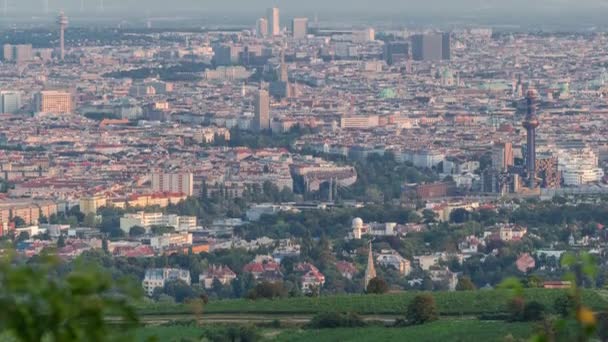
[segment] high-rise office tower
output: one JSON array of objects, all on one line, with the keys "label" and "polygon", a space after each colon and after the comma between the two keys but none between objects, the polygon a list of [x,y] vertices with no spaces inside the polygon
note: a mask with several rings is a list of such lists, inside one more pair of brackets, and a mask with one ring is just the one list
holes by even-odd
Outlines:
[{"label": "high-rise office tower", "polygon": [[451,33],[449,32],[444,32],[442,35],[442,59],[446,60],[450,60],[451,58]]},{"label": "high-rise office tower", "polygon": [[450,59],[450,43],[451,45],[449,33],[432,33],[428,34],[419,34],[412,36],[412,56],[415,61],[438,61],[444,59]]},{"label": "high-rise office tower", "polygon": [[0,91],[0,113],[8,113],[13,114],[17,112],[21,107],[21,93],[14,91]]},{"label": "high-rise office tower", "polygon": [[527,105],[527,113],[522,125],[526,130],[527,134],[526,157],[526,167],[528,179],[527,182],[530,189],[536,188],[536,129],[539,125],[539,121],[536,115],[536,108],[538,95],[535,89],[529,89],[526,95]]},{"label": "high-rise office tower", "polygon": [[508,167],[514,165],[514,160],[512,144],[507,142],[505,143],[495,143],[492,150],[492,166],[495,170],[500,171],[507,171]]},{"label": "high-rise office tower", "polygon": [[409,57],[409,45],[407,42],[397,41],[392,42],[387,42],[384,46],[384,53],[383,51],[384,58],[387,64],[391,65],[407,61]]},{"label": "high-rise office tower", "polygon": [[72,96],[69,92],[53,91],[42,91],[37,93],[36,93],[34,97],[35,109],[37,113],[63,114],[67,114],[71,113],[73,108],[72,101]]},{"label": "high-rise office tower", "polygon": [[267,37],[269,32],[268,21],[266,18],[260,18],[257,20],[256,27],[258,37]]},{"label": "high-rise office tower", "polygon": [[65,43],[64,36],[66,27],[67,29],[68,23],[68,19],[64,12],[60,12],[60,13],[57,20],[57,24],[59,25],[60,31],[60,58],[63,62],[65,55]]},{"label": "high-rise office tower", "polygon": [[255,99],[255,116],[254,129],[259,132],[271,129],[270,128],[270,100],[268,91],[263,89],[259,89]]},{"label": "high-rise office tower", "polygon": [[267,11],[267,18],[269,30],[269,34],[273,36],[277,36],[280,35],[280,17],[279,8],[275,7],[273,8],[269,8]]},{"label": "high-rise office tower", "polygon": [[308,18],[294,18],[292,21],[292,33],[294,38],[297,39],[305,39],[308,33]]}]

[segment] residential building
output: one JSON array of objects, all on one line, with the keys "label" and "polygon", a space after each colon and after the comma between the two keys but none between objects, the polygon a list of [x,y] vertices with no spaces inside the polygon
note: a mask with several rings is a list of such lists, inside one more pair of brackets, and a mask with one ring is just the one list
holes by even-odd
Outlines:
[{"label": "residential building", "polygon": [[182,281],[188,285],[192,284],[191,283],[190,273],[188,270],[171,268],[155,268],[151,269],[147,269],[142,284],[144,290],[148,296],[151,296],[156,288],[163,288],[168,281],[174,281],[178,280]]},{"label": "residential building", "polygon": [[404,258],[397,252],[393,250],[382,250],[376,255],[376,260],[378,264],[384,267],[391,267],[398,271],[400,275],[405,276],[409,275],[411,271],[411,265],[410,261]]},{"label": "residential building", "polygon": [[160,172],[155,172],[151,174],[152,182],[152,191],[162,193],[164,192],[185,194],[187,196],[192,196],[194,192],[193,189],[194,184],[193,173],[189,172],[174,173]]},{"label": "residential building", "polygon": [[33,49],[31,44],[20,44],[16,45],[6,44],[3,47],[4,56],[4,60],[8,62],[23,63],[33,61],[34,57]]},{"label": "residential building", "polygon": [[340,127],[347,129],[367,129],[375,127],[379,125],[379,117],[376,115],[358,115],[356,116],[347,116],[341,117],[340,122]]},{"label": "residential building", "polygon": [[447,267],[443,268],[433,269],[428,271],[430,277],[433,282],[439,282],[446,283],[449,291],[455,291],[458,281],[458,274],[449,270]]},{"label": "residential building", "polygon": [[107,205],[107,200],[105,196],[101,195],[94,195],[90,196],[85,196],[80,198],[79,200],[80,212],[86,215],[88,214],[92,214],[96,215],[98,209]]},{"label": "residential building", "polygon": [[303,264],[298,264],[295,268],[296,271],[304,274],[300,277],[301,285],[301,289],[303,293],[308,294],[317,293],[325,283],[325,277],[314,265],[307,263],[301,263]]},{"label": "residential building", "polygon": [[222,265],[212,265],[199,276],[199,282],[203,285],[205,289],[209,289],[213,288],[213,284],[215,280],[216,280],[223,285],[229,285],[237,276],[229,267]]},{"label": "residential building", "polygon": [[516,266],[519,271],[523,273],[526,273],[536,267],[535,259],[529,254],[527,253],[523,253],[516,261]]},{"label": "residential building", "polygon": [[53,91],[49,90],[47,91],[41,91],[35,94],[34,100],[35,106],[35,111],[40,114],[69,114],[73,112],[72,94],[68,92],[62,91]]},{"label": "residential building", "polygon": [[262,260],[257,262],[253,262],[245,265],[243,269],[243,273],[247,273],[252,275],[255,280],[260,281],[273,282],[282,281],[283,275],[280,269],[280,265],[274,261],[274,260],[271,256],[267,256]]}]

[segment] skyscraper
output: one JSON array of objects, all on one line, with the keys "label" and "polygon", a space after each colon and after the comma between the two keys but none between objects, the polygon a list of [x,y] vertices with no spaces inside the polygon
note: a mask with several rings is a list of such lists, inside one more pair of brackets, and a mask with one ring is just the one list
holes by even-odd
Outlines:
[{"label": "skyscraper", "polygon": [[527,112],[526,117],[522,124],[522,126],[527,130],[526,160],[527,182],[530,189],[536,188],[536,129],[539,125],[539,121],[536,115],[536,108],[538,95],[535,89],[529,89],[526,95],[527,105]]},{"label": "skyscraper", "polygon": [[369,283],[372,279],[376,277],[376,273],[374,263],[372,247],[372,243],[370,240],[369,244],[369,248],[367,266],[365,271],[364,280],[364,288],[367,289]]},{"label": "skyscraper", "polygon": [[14,91],[0,91],[0,113],[8,113],[13,114],[17,112],[21,107],[21,93]]},{"label": "skyscraper", "polygon": [[259,18],[257,21],[256,28],[258,37],[267,37],[269,32],[268,21],[266,18]]},{"label": "skyscraper", "polygon": [[263,89],[259,89],[255,99],[255,112],[254,129],[259,132],[271,129],[270,128],[270,100],[268,91]]},{"label": "skyscraper", "polygon": [[412,36],[412,56],[415,61],[438,61],[444,59],[450,59],[450,33],[431,33],[429,34],[419,34]]},{"label": "skyscraper", "polygon": [[450,60],[451,58],[451,33],[447,32],[446,32],[442,34],[442,59],[446,60]]},{"label": "skyscraper", "polygon": [[281,52],[280,57],[280,63],[278,77],[278,81],[285,82],[289,82],[287,65],[285,62],[285,53],[284,48]]},{"label": "skyscraper", "polygon": [[275,7],[273,8],[269,8],[267,11],[267,18],[269,30],[269,34],[273,36],[277,36],[280,35],[280,19],[279,8]]},{"label": "skyscraper", "polygon": [[514,158],[513,153],[512,144],[507,142],[508,143],[495,143],[492,150],[492,166],[495,170],[503,172],[507,171],[508,167],[514,165]]},{"label": "skyscraper", "polygon": [[388,42],[384,45],[383,56],[387,64],[391,65],[407,61],[409,56],[409,45],[407,42],[399,41],[395,41],[393,42]]},{"label": "skyscraper", "polygon": [[60,13],[57,20],[57,24],[59,25],[60,29],[60,58],[63,62],[65,55],[65,47],[64,34],[68,24],[68,19],[64,12],[60,12]]},{"label": "skyscraper", "polygon": [[292,32],[294,39],[305,39],[308,33],[308,18],[294,18],[292,21]]}]

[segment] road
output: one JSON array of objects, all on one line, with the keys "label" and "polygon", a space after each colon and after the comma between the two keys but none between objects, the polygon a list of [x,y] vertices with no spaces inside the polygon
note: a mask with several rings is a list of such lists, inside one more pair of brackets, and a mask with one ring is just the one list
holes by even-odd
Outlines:
[{"label": "road", "polygon": [[[174,321],[188,321],[195,320],[200,323],[204,324],[217,323],[231,323],[235,324],[246,323],[270,323],[277,320],[282,323],[289,324],[299,325],[308,323],[312,318],[313,314],[221,314],[203,314],[202,315],[186,314],[149,315],[144,315],[140,316],[140,323],[147,325],[158,325]],[[366,321],[378,321],[388,323],[392,323],[402,316],[392,315],[360,315]],[[109,322],[117,319],[109,317]]]}]

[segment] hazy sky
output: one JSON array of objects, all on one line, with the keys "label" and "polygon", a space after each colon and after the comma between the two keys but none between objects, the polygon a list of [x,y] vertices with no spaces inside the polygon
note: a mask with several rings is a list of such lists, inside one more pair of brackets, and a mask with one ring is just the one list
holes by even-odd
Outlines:
[{"label": "hazy sky", "polygon": [[68,11],[80,11],[82,3],[87,12],[94,11],[99,11],[102,3],[105,10],[109,12],[129,11],[132,15],[136,11],[157,13],[182,11],[211,12],[225,12],[232,11],[242,13],[263,13],[264,8],[275,5],[279,6],[285,13],[333,11],[387,13],[401,12],[406,13],[424,12],[431,13],[447,13],[455,11],[462,13],[473,13],[477,11],[497,11],[506,10],[510,12],[531,11],[546,11],[555,12],[562,11],[563,15],[567,15],[569,10],[584,10],[607,9],[608,0],[0,0],[0,6],[6,1],[8,11],[36,13],[43,13],[45,8],[45,2],[48,1],[50,11],[57,11],[62,8]]}]

